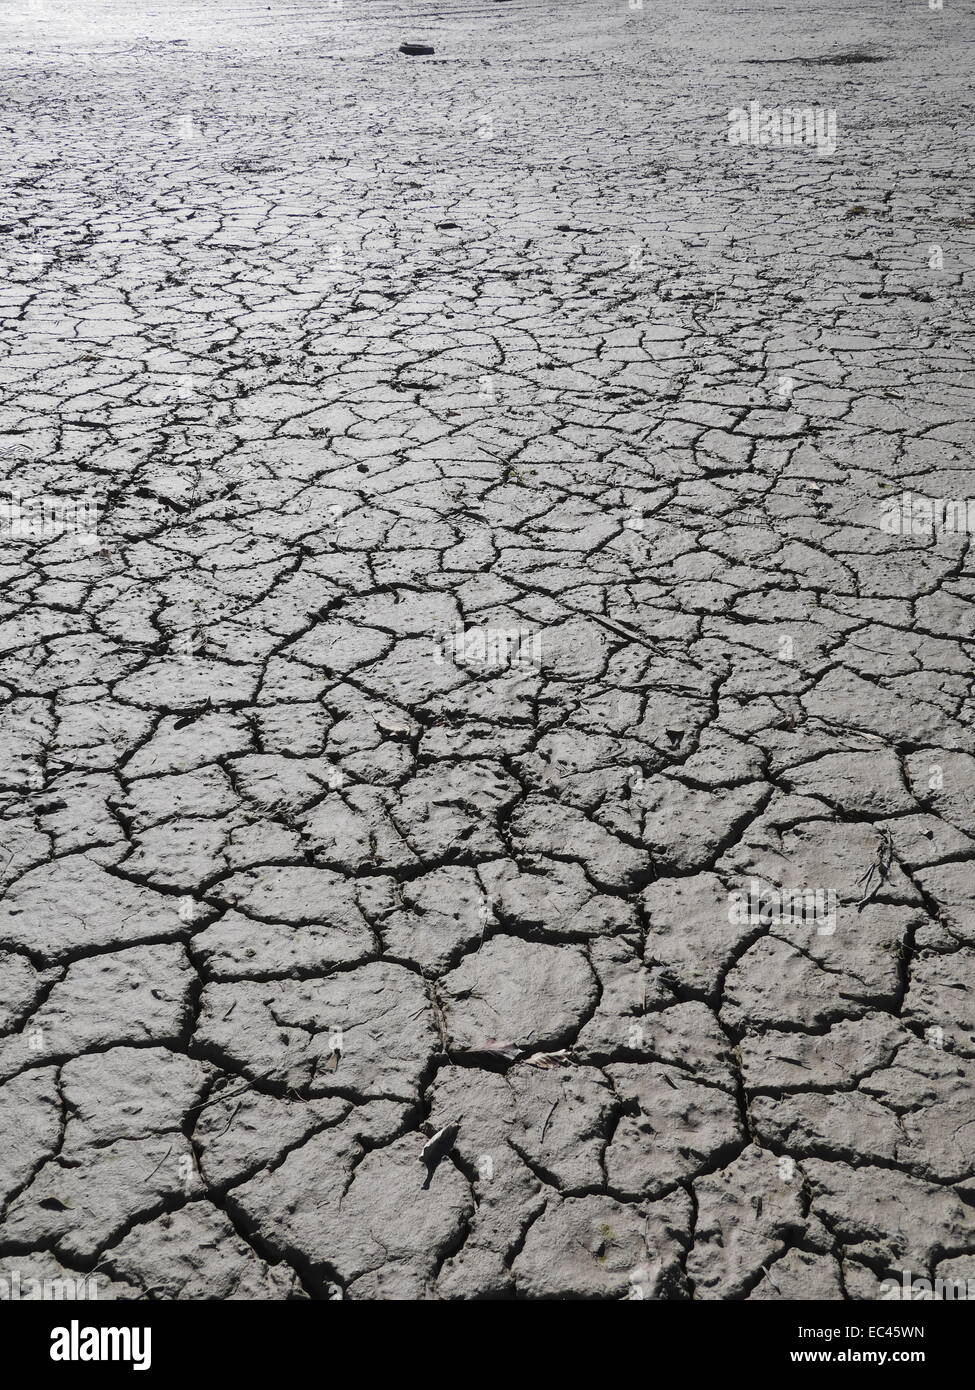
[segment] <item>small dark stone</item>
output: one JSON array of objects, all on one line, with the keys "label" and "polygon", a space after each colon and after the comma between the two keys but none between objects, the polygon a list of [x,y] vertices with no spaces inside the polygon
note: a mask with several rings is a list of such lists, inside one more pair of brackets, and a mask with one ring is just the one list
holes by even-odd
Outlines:
[{"label": "small dark stone", "polygon": [[400,45],[399,52],[412,56],[432,55],[435,51],[433,47],[421,44],[411,43],[404,43]]}]

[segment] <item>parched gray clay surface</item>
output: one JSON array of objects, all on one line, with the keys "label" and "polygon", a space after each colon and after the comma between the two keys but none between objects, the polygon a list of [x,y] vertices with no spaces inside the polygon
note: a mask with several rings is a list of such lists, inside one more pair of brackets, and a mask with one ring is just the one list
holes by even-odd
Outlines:
[{"label": "parched gray clay surface", "polygon": [[[972,696],[973,583],[964,500],[975,496],[972,366],[972,5],[705,3],[249,3],[39,5],[6,19],[0,405],[0,813],[0,1274],[25,1280],[97,1276],[102,1299],[877,1299],[888,1276],[975,1278],[975,739]],[[730,141],[729,113],[752,103],[835,113],[835,146]],[[87,497],[98,519],[85,535],[56,519]],[[55,498],[47,532],[24,534],[25,507]]]}]

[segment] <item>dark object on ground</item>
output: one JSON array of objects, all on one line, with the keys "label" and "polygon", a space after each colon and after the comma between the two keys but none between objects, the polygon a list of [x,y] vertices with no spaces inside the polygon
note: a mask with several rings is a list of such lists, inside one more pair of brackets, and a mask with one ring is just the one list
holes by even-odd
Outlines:
[{"label": "dark object on ground", "polygon": [[409,43],[404,43],[400,45],[399,52],[412,56],[432,55],[435,51],[433,47],[421,44]]},{"label": "dark object on ground", "polygon": [[836,54],[814,57],[797,57],[766,59],[747,59],[743,60],[746,65],[776,65],[785,64],[809,66],[840,66],[887,62],[887,58],[882,55],[869,53],[864,51],[851,51]]},{"label": "dark object on ground", "polygon": [[877,63],[888,61],[883,55],[859,50],[854,50],[824,56],[808,58],[798,60],[805,65],[814,66],[840,66]]}]

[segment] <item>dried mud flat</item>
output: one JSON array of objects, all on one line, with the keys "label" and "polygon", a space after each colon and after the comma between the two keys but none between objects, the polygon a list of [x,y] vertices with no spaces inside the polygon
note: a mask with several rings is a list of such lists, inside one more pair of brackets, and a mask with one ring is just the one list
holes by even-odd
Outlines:
[{"label": "dried mud flat", "polygon": [[[975,498],[972,372],[972,3],[927,6],[602,3],[277,3],[103,4],[5,9],[0,457],[9,497],[95,500],[98,534],[18,532],[5,503],[0,678],[3,897],[0,901],[0,1274],[35,1279],[95,1275],[101,1298],[598,1299],[877,1299],[887,1276],[975,1278],[975,1008],[973,582],[965,527],[884,527],[894,498]],[[836,111],[836,151],[729,144],[728,111],[750,103]]]}]

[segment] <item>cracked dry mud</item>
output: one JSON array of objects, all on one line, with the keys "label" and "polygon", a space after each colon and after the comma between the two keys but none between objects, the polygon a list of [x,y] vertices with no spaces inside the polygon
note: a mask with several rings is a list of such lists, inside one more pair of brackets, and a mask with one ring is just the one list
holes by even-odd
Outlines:
[{"label": "cracked dry mud", "polygon": [[[145,4],[105,0],[86,12],[49,2],[4,19],[6,167],[0,442],[8,489],[98,497],[98,538],[3,539],[0,674],[2,773],[0,1269],[27,1277],[97,1273],[102,1299],[875,1299],[889,1272],[975,1278],[975,743],[970,665],[975,611],[967,534],[886,534],[876,519],[891,495],[974,496],[971,286],[975,238],[970,169],[972,6],[802,5],[546,3]],[[750,101],[837,109],[837,153],[730,146],[727,111]],[[728,896],[751,881],[835,895],[835,931],[807,921],[732,920]],[[505,664],[445,633],[528,632],[532,661]]]}]

